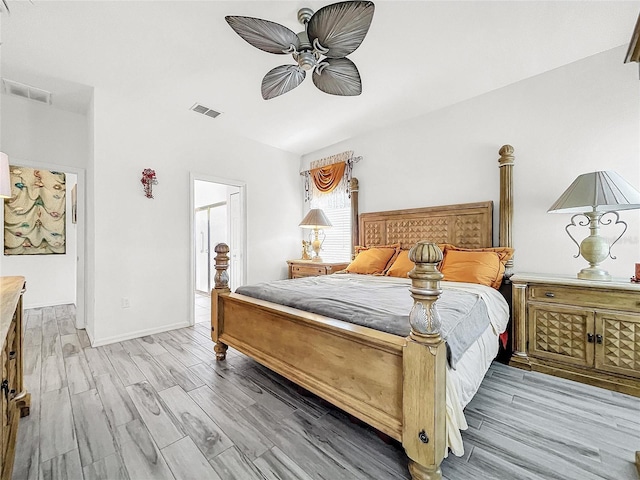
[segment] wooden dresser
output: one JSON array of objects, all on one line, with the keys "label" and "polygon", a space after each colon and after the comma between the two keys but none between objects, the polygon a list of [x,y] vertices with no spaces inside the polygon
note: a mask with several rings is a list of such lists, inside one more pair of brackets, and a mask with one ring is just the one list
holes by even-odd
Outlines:
[{"label": "wooden dresser", "polygon": [[2,365],[2,381],[0,385],[0,399],[1,407],[0,414],[2,433],[1,437],[0,474],[0,479],[5,480],[11,479],[14,460],[19,417],[29,415],[30,394],[26,393],[23,383],[23,356],[22,345],[23,341],[22,296],[25,290],[25,277],[0,277],[0,336],[3,342],[0,364]]},{"label": "wooden dresser", "polygon": [[328,275],[344,269],[349,265],[349,262],[316,262],[309,260],[287,260],[288,268],[289,278],[299,278],[313,276]]},{"label": "wooden dresser", "polygon": [[622,281],[605,282],[582,280],[576,278],[534,274],[519,274],[511,277],[513,288],[513,354],[509,364],[519,367],[543,372],[640,397],[640,284]]}]

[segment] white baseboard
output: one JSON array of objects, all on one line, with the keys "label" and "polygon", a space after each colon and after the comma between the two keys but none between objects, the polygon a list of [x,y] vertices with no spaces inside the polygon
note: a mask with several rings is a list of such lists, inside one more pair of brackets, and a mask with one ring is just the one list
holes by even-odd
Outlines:
[{"label": "white baseboard", "polygon": [[102,346],[122,341],[130,340],[136,338],[177,329],[188,327],[190,326],[189,322],[182,322],[149,329],[126,333],[126,334],[103,338],[90,339],[91,341],[92,347]]},{"label": "white baseboard", "polygon": [[43,304],[38,303],[34,304],[29,303],[29,304],[24,303],[23,306],[24,310],[49,307],[63,305],[69,305],[71,304],[75,306],[75,300],[72,300],[68,301],[63,301],[55,303],[48,302]]}]

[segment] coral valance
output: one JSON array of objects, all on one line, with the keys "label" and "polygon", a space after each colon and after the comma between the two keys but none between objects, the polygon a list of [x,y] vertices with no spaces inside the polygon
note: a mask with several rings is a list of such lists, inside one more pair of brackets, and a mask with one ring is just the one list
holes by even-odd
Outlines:
[{"label": "coral valance", "polygon": [[322,167],[310,170],[311,175],[315,185],[318,190],[323,193],[328,193],[334,190],[340,183],[344,175],[346,165],[343,161],[339,163],[336,163]]},{"label": "coral valance", "polygon": [[353,165],[362,159],[359,157],[353,157],[353,151],[346,151],[341,153],[310,162],[310,169],[300,173],[304,178],[305,202],[312,201],[314,197],[318,200],[322,199],[323,204],[312,208],[327,208],[329,204],[333,208],[343,208],[345,200],[351,199],[350,186]]}]

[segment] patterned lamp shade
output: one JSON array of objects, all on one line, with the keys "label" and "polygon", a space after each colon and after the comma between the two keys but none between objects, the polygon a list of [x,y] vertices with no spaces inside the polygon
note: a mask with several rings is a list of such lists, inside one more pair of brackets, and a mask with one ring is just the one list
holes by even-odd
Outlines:
[{"label": "patterned lamp shade", "polygon": [[10,198],[11,194],[10,175],[8,155],[4,153],[0,152],[0,198]]}]

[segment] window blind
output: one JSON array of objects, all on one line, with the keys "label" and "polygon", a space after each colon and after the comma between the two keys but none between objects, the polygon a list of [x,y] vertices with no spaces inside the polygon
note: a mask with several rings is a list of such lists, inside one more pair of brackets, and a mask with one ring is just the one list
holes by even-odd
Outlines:
[{"label": "window blind", "polygon": [[349,206],[336,208],[328,207],[324,207],[323,210],[331,223],[332,227],[324,229],[326,236],[320,255],[325,262],[347,262],[351,260],[351,207]]}]

